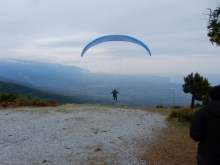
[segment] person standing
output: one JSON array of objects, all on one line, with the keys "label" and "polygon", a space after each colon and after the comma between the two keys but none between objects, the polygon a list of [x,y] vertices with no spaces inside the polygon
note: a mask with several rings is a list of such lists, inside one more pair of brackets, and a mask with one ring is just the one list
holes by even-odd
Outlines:
[{"label": "person standing", "polygon": [[197,111],[192,119],[190,126],[190,137],[196,142],[200,142],[198,143],[197,158],[197,165],[220,165],[220,84],[219,86],[215,86],[210,89],[208,93],[209,99],[210,99],[209,103],[208,103],[202,107]]}]

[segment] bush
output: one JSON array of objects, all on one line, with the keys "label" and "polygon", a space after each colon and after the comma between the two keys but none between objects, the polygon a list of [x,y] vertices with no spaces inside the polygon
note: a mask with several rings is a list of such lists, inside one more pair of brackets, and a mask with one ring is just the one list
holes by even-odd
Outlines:
[{"label": "bush", "polygon": [[177,118],[178,116],[178,110],[173,110],[169,116],[169,118]]},{"label": "bush", "polygon": [[184,108],[177,110],[173,110],[169,116],[169,118],[178,118],[176,119],[180,122],[191,122],[191,120],[194,115],[196,111],[196,109],[190,110],[192,109],[185,108]]},{"label": "bush", "polygon": [[160,104],[155,107],[157,108],[163,108],[165,107],[161,104]]},{"label": "bush", "polygon": [[7,102],[11,102],[15,101],[15,100],[18,96],[16,94],[10,93],[0,93],[0,103]]},{"label": "bush", "polygon": [[183,107],[181,106],[175,105],[171,105],[170,108],[175,109],[179,109]]},{"label": "bush", "polygon": [[9,93],[0,93],[0,106],[5,107],[17,107],[34,106],[40,107],[51,106],[58,106],[58,102],[54,100],[45,100],[37,98],[36,97],[32,98],[26,96],[20,95]]}]

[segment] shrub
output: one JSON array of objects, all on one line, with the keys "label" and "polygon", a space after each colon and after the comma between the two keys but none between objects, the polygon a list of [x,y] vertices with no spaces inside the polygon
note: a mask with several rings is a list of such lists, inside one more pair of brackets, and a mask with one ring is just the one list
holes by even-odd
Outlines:
[{"label": "shrub", "polygon": [[169,118],[177,118],[178,116],[178,110],[173,110],[169,116]]},{"label": "shrub", "polygon": [[157,108],[163,108],[165,107],[161,104],[160,104],[155,107]]},{"label": "shrub", "polygon": [[178,118],[176,119],[180,122],[191,122],[191,120],[194,115],[196,111],[196,109],[190,110],[192,109],[185,108],[184,108],[177,110],[173,110],[169,116],[169,118]]},{"label": "shrub", "polygon": [[15,100],[18,96],[16,94],[10,93],[0,93],[0,103],[7,102],[11,102],[15,101]]},{"label": "shrub", "polygon": [[171,105],[170,108],[174,109],[178,109],[182,108],[182,106],[176,105]]},{"label": "shrub", "polygon": [[26,96],[22,95],[19,95],[11,93],[0,93],[0,106],[5,107],[17,107],[34,106],[40,107],[51,106],[57,106],[59,105],[57,101],[55,100],[44,100],[39,98],[33,97],[35,98],[30,98]]}]

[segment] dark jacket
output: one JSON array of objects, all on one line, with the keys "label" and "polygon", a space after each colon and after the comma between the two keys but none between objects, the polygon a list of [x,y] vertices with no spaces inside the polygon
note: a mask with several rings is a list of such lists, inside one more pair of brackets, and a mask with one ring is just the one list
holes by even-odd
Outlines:
[{"label": "dark jacket", "polygon": [[115,90],[110,93],[113,94],[113,97],[116,97],[117,93],[118,94],[120,93]]},{"label": "dark jacket", "polygon": [[190,129],[190,136],[194,141],[199,142],[198,147],[198,153],[205,159],[212,162],[220,163],[220,101],[210,101],[209,103],[198,110],[195,114],[191,122]]}]

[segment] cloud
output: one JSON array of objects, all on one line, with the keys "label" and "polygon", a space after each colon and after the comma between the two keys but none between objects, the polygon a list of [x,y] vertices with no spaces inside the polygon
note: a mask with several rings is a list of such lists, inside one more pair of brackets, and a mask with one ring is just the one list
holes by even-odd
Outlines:
[{"label": "cloud", "polygon": [[[82,50],[87,43],[96,38],[103,35],[116,34],[123,34],[132,36],[139,39],[148,45],[152,53],[152,58],[144,63],[140,67],[142,71],[151,69],[151,72],[164,72],[181,71],[186,72],[193,70],[214,72],[220,70],[220,66],[215,63],[219,58],[219,48],[212,45],[209,41],[206,28],[208,16],[202,13],[208,13],[207,8],[215,9],[217,5],[216,1],[182,0],[168,0],[164,1],[154,0],[141,0],[137,1],[129,0],[113,0],[109,1],[97,0],[90,1],[80,0],[65,0],[61,1],[57,0],[23,0],[22,2],[14,0],[9,1],[3,0],[0,7],[0,59],[32,60],[70,65],[83,66],[89,63],[89,58],[81,58],[80,55]],[[93,55],[92,61],[100,59],[114,57],[112,58],[124,57],[143,56],[146,52],[138,46],[132,45],[131,43],[112,42],[98,45],[87,52],[87,55]],[[208,62],[216,65],[211,68],[206,68],[201,64]],[[183,67],[185,62],[188,67]]]}]

